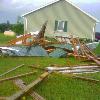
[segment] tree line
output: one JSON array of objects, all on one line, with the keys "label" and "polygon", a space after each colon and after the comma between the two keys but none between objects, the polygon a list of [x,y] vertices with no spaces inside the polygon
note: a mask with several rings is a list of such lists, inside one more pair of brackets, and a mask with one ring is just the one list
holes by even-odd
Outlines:
[{"label": "tree line", "polygon": [[0,33],[4,33],[4,31],[9,31],[10,30],[14,31],[17,35],[25,33],[24,32],[24,25],[22,20],[18,17],[17,22],[16,24],[11,24],[8,19],[6,23],[1,23],[0,26]]}]

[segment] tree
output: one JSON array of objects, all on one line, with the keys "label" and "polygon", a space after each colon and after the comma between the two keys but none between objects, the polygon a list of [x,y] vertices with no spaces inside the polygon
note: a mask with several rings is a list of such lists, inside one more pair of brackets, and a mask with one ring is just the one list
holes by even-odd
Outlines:
[{"label": "tree", "polygon": [[10,30],[11,27],[10,22],[8,19],[6,24],[7,28],[6,30]]},{"label": "tree", "polygon": [[18,24],[14,24],[12,28],[13,31],[17,33],[17,35],[25,33],[24,32],[24,25],[20,23]]},{"label": "tree", "polygon": [[18,16],[17,19],[17,24],[23,24],[23,18],[20,16]]}]

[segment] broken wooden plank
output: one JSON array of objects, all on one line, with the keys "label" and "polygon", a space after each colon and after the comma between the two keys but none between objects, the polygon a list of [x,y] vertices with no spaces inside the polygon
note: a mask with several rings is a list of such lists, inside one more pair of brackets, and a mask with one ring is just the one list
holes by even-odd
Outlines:
[{"label": "broken wooden plank", "polygon": [[17,69],[25,65],[23,64],[22,64],[18,66],[13,68],[2,74],[0,76],[1,77]]},{"label": "broken wooden plank", "polygon": [[94,57],[88,54],[86,54],[87,57],[92,60],[98,65],[100,66],[100,61]]},{"label": "broken wooden plank", "polygon": [[44,72],[41,76],[31,83],[24,88],[22,89],[24,90],[21,90],[11,96],[6,99],[8,100],[17,100],[18,99],[28,92],[36,85],[42,81],[44,80],[42,79],[44,79],[52,72]]},{"label": "broken wooden plank", "polygon": [[[34,91],[32,90],[27,93],[34,99],[37,100],[46,100],[44,98]],[[24,80],[19,79],[15,79],[17,80],[14,80],[14,84],[20,88],[20,89],[24,89],[27,85],[24,84],[26,83],[22,81]]]},{"label": "broken wooden plank", "polygon": [[6,100],[8,98],[6,97],[0,97],[0,100]]},{"label": "broken wooden plank", "polygon": [[73,76],[73,78],[79,79],[90,82],[95,83],[100,83],[100,80],[95,79],[91,78],[81,77],[83,76],[75,76],[77,75]]},{"label": "broken wooden plank", "polygon": [[71,70],[84,69],[93,69],[100,68],[99,66],[75,66],[71,67],[47,67],[43,70],[52,71],[58,71]]},{"label": "broken wooden plank", "polygon": [[34,74],[36,72],[28,72],[30,73],[21,74],[16,76],[5,78],[0,80],[0,83],[5,81],[14,80],[14,79],[26,76]]}]

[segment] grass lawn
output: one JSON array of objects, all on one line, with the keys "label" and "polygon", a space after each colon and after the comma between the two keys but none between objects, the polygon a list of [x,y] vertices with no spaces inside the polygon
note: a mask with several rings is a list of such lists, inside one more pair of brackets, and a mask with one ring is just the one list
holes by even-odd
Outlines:
[{"label": "grass lawn", "polygon": [[100,55],[100,42],[99,44],[95,50],[94,49],[95,54]]},{"label": "grass lawn", "polygon": [[[35,92],[36,91],[37,92],[47,100],[82,100],[99,100],[100,98],[99,91],[100,93],[100,86],[99,84],[95,84],[80,80],[74,79],[67,77],[67,75],[57,74],[58,73],[54,73],[50,75],[45,80],[38,85],[33,88]],[[1,78],[0,79],[7,77],[24,73],[29,72],[33,70],[33,71],[35,70],[27,66],[30,65],[34,64],[34,66],[38,65],[42,68],[46,67],[52,64],[56,64],[64,66],[68,65],[69,60],[70,61],[73,63],[71,63],[72,65],[76,64],[80,64],[82,62],[75,60],[75,59],[71,57],[66,59],[67,58],[54,58],[36,57],[0,57],[0,72],[1,74],[10,69],[16,66],[21,64],[25,64],[26,65],[22,67],[13,72],[8,74]],[[6,82],[0,83],[0,96],[9,96],[19,90],[13,83],[12,81],[8,81]],[[37,70],[37,72],[33,75],[25,77],[26,78],[20,78],[22,79],[28,84],[34,80],[42,73],[44,72]],[[92,77],[96,79],[100,79],[100,73],[96,73],[94,74],[86,74],[86,76]],[[32,100],[31,98],[26,96],[26,100]]]},{"label": "grass lawn", "polygon": [[7,45],[8,44],[8,40],[9,42],[10,40],[15,38],[15,36],[11,37],[12,36],[6,36],[2,33],[0,33],[0,46],[3,45]]},{"label": "grass lawn", "polygon": [[[39,84],[34,87],[33,90],[40,94],[42,96],[47,100],[100,100],[100,83],[96,84],[89,82],[84,81],[76,79],[71,79],[73,78],[66,76],[68,75],[56,74],[58,73],[54,73],[50,75],[49,74],[48,78],[47,78]],[[8,77],[15,75],[23,74],[31,71],[35,71],[35,69],[28,67],[28,65],[32,65],[37,66],[39,65],[39,67],[44,68],[49,66],[53,64],[55,64],[63,66],[67,66],[69,63],[70,61],[71,65],[73,65],[85,63],[87,62],[82,62],[78,60],[76,60],[72,57],[66,58],[56,58],[38,57],[1,57],[0,55],[0,74],[1,74],[10,69],[16,67],[16,66],[21,64],[25,64],[26,65],[2,77],[0,77],[0,79]],[[14,93],[19,90],[13,83],[13,81],[5,81],[7,82],[0,83],[0,96],[9,96],[13,94]],[[28,84],[30,83],[38,77],[44,71],[36,70],[37,72],[34,74],[33,75],[22,78],[20,79],[22,79]],[[89,77],[100,80],[100,73],[96,73],[92,74],[83,74],[83,76]],[[8,37],[2,38],[4,37],[4,36],[0,34],[1,37],[0,40],[1,43],[0,44],[4,44],[8,42],[7,41],[11,39],[11,36],[8,40]],[[26,96],[26,100],[32,100],[32,98],[28,96]],[[94,51],[97,53],[100,47],[100,46]]]}]

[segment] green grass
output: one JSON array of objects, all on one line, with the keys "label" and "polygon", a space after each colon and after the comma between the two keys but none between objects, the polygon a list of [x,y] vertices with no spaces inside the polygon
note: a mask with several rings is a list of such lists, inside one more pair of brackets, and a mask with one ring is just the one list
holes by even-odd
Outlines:
[{"label": "green grass", "polygon": [[10,40],[15,38],[15,36],[11,37],[12,36],[6,36],[2,33],[0,33],[0,45],[7,45],[8,44],[8,40],[9,42]]},{"label": "green grass", "polygon": [[[99,84],[95,84],[84,81],[74,79],[70,78],[65,75],[54,73],[50,75],[45,80],[33,88],[33,90],[37,92],[47,100],[82,100],[99,100],[100,98],[99,91],[100,93],[100,86]],[[7,77],[24,73],[32,71],[34,71],[36,70],[27,66],[29,65],[33,65],[34,63],[34,66],[41,65],[38,67],[44,68],[52,64],[57,64],[63,66],[69,65],[68,64],[68,62],[73,62],[70,64],[74,65],[82,63],[81,62],[76,60],[72,57],[65,59],[67,58],[55,58],[37,57],[0,57],[0,74],[1,74],[10,69],[15,67],[16,66],[21,64],[25,64],[26,65],[18,69],[17,70],[10,73],[1,78],[0,79]],[[13,94],[14,93],[19,90],[13,83],[12,81],[10,81],[6,82],[0,83],[0,96],[9,96]],[[22,79],[28,84],[32,82],[34,80],[42,73],[44,72],[37,70],[38,71],[34,74],[33,75],[22,78],[20,79]],[[92,77],[96,79],[100,79],[100,73],[96,73],[94,74],[86,74],[86,76]],[[31,98],[27,96],[26,97],[27,100],[31,100]]]},{"label": "green grass", "polygon": [[[76,79],[71,79],[73,78],[66,76],[68,75],[56,74],[58,73],[54,73],[50,75],[49,74],[48,78],[47,78],[39,84],[32,89],[48,100],[90,100],[100,100],[100,84],[95,84],[88,82]],[[1,74],[7,71],[12,68],[16,67],[16,66],[21,64],[25,64],[26,65],[2,77],[0,77],[0,79],[12,76],[26,73],[32,71],[37,71],[37,72],[30,76],[24,77],[25,78],[20,78],[22,79],[28,84],[30,83],[38,77],[43,71],[33,69],[33,68],[28,67],[28,65],[33,65],[37,67],[39,65],[40,68],[44,68],[49,66],[55,64],[62,66],[66,66],[70,63],[71,65],[75,65],[84,63],[88,63],[86,62],[82,62],[78,60],[76,60],[72,57],[66,58],[56,58],[38,57],[0,57],[0,74]],[[14,93],[20,89],[14,85],[13,82],[14,81],[5,81],[7,82],[0,83],[0,96],[9,96],[13,94]],[[6,45],[8,41],[14,38],[15,37],[9,37],[5,36],[2,34],[0,34],[0,45]],[[95,73],[93,74],[84,74],[81,76],[88,77],[100,80],[100,73]],[[95,49],[95,53],[98,54],[100,54],[100,43],[99,46]],[[26,96],[26,100],[32,100],[32,98],[28,96]]]},{"label": "green grass", "polygon": [[95,50],[94,49],[95,54],[100,55],[100,42],[99,44]]}]

